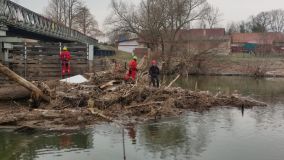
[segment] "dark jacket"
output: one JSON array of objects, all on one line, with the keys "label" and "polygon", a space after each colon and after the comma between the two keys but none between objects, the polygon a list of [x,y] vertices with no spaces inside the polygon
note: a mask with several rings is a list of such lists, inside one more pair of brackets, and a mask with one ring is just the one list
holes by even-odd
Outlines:
[{"label": "dark jacket", "polygon": [[160,69],[156,66],[152,65],[149,70],[149,75],[152,77],[158,77],[160,73]]}]

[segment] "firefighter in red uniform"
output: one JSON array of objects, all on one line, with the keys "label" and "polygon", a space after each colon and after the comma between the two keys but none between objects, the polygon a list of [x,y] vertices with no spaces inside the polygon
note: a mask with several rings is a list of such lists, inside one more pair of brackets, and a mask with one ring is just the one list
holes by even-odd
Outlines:
[{"label": "firefighter in red uniform", "polygon": [[129,80],[130,78],[130,76],[133,81],[136,79],[137,69],[137,58],[135,55],[133,58],[129,63],[129,70],[125,78],[125,80]]},{"label": "firefighter in red uniform", "polygon": [[69,75],[70,73],[70,64],[69,62],[71,58],[71,55],[67,48],[68,47],[64,47],[62,52],[60,54],[61,63],[62,67],[62,75],[64,78],[66,71]]}]

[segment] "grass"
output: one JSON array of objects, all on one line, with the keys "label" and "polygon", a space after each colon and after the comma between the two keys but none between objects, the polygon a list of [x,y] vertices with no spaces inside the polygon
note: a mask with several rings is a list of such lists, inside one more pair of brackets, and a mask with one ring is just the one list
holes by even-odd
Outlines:
[{"label": "grass", "polygon": [[284,56],[277,55],[267,56],[257,56],[248,54],[240,53],[233,53],[235,54],[227,55],[215,55],[211,57],[210,58],[219,62],[224,63],[232,63],[239,64],[243,62],[256,62],[270,60],[279,60],[283,59],[284,61]]},{"label": "grass", "polygon": [[118,50],[114,56],[111,56],[111,58],[116,59],[118,61],[129,61],[132,57],[131,53],[129,53],[121,51]]}]

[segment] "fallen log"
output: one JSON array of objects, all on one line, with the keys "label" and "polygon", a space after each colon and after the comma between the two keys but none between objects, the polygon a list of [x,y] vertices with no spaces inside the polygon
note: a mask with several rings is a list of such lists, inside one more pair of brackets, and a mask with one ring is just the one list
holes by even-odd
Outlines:
[{"label": "fallen log", "polygon": [[115,80],[111,80],[113,81],[110,81],[100,86],[100,89],[104,89],[108,87],[112,86],[116,83],[117,83],[119,82]]},{"label": "fallen log", "polygon": [[6,76],[11,80],[15,81],[16,82],[19,84],[32,92],[32,99],[33,97],[34,101],[39,102],[40,100],[40,98],[45,101],[48,102],[50,102],[50,98],[44,95],[42,91],[40,89],[30,82],[18,75],[7,67],[0,63],[0,73],[4,74]]},{"label": "fallen log", "polygon": [[25,88],[21,86],[14,86],[12,87],[6,87],[0,88],[0,101],[14,100],[18,99],[29,98],[31,96],[31,92]]}]

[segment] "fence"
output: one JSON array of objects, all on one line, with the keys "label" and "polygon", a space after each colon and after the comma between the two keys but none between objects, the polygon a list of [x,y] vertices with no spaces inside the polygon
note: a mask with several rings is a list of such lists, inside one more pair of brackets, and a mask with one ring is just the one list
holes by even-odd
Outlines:
[{"label": "fence", "polygon": [[[73,43],[64,44],[58,43],[19,43],[17,44],[13,44],[13,49],[9,51],[9,68],[21,76],[29,80],[40,80],[57,79],[61,78],[61,62],[59,56],[60,51],[63,46],[67,46],[71,54],[72,59],[70,60],[71,72],[70,76],[78,74],[83,74],[89,70],[88,52],[88,48],[85,44]],[[0,75],[0,81],[3,80],[3,76]]]}]

